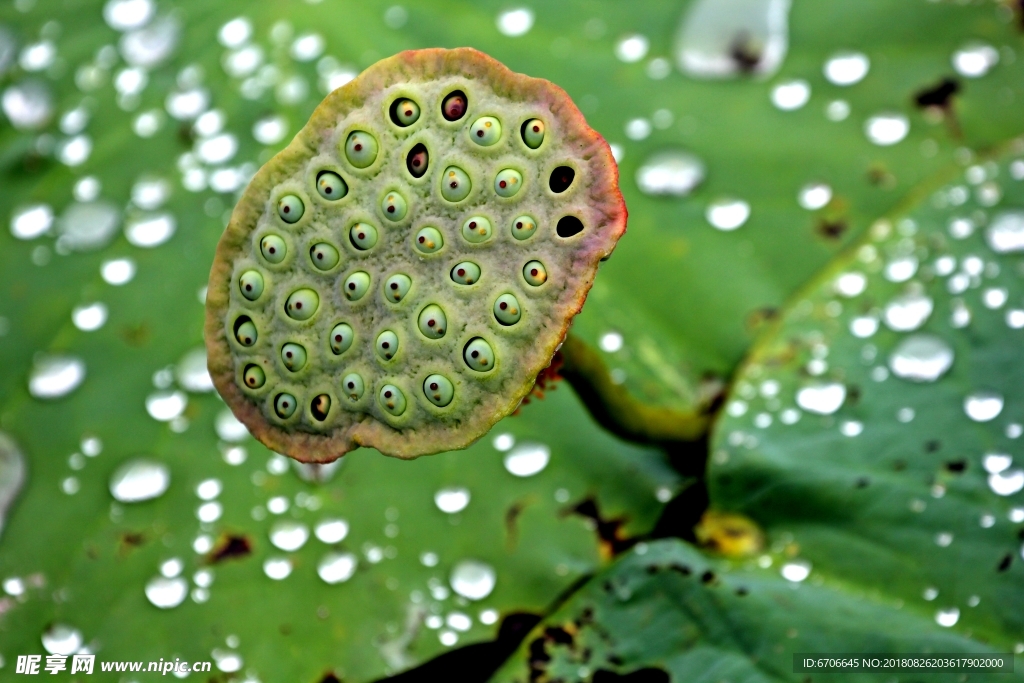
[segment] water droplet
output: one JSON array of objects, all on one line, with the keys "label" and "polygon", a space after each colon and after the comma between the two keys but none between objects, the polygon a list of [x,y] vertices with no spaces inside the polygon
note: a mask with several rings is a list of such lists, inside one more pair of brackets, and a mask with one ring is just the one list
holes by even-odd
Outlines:
[{"label": "water droplet", "polygon": [[836,382],[824,383],[816,382],[807,385],[799,389],[796,395],[796,401],[799,407],[806,411],[822,415],[829,415],[836,412],[842,405],[846,397],[846,389],[844,385]]},{"label": "water droplet", "polygon": [[883,317],[886,324],[891,330],[904,332],[916,330],[924,324],[930,316],[934,307],[933,299],[916,291],[894,297],[885,307]]},{"label": "water droplet", "polygon": [[202,504],[196,509],[196,516],[199,521],[205,523],[212,523],[218,520],[222,516],[223,510],[223,506],[218,502],[213,501]]},{"label": "water droplet", "polygon": [[314,532],[317,538],[322,542],[326,544],[333,544],[341,542],[348,535],[349,529],[349,524],[344,519],[336,518],[328,518],[320,521],[316,526]]},{"label": "water droplet", "polygon": [[136,266],[134,261],[129,258],[123,258],[104,261],[101,266],[101,276],[107,283],[115,286],[119,286],[128,283],[133,279],[136,272]]},{"label": "water droplet", "polygon": [[195,119],[207,109],[209,101],[209,93],[203,88],[193,88],[188,90],[171,92],[167,97],[165,104],[166,111],[174,118],[183,121]]},{"label": "water droplet", "polygon": [[107,24],[116,31],[126,31],[142,27],[151,19],[155,11],[155,6],[152,0],[108,0],[103,9],[103,17]]},{"label": "water droplet", "polygon": [[188,593],[188,583],[184,578],[178,577],[170,578],[163,576],[158,576],[151,579],[145,586],[145,593],[148,600],[155,606],[162,609],[170,609],[178,606],[184,601]]},{"label": "water droplet", "polygon": [[604,351],[610,353],[614,353],[620,350],[623,346],[623,336],[618,332],[605,332],[599,339],[599,347]]},{"label": "water droplet", "polygon": [[184,564],[180,558],[172,558],[160,564],[160,574],[167,578],[173,578],[180,575],[184,568]]},{"label": "water droplet", "polygon": [[83,331],[94,331],[100,329],[106,322],[108,315],[108,310],[106,305],[100,302],[79,306],[72,310],[72,321],[76,328]]},{"label": "water droplet", "polygon": [[314,33],[304,33],[295,38],[291,45],[290,52],[292,57],[299,62],[309,62],[319,57],[323,54],[326,44],[324,38],[320,34]]},{"label": "water droplet", "polygon": [[888,146],[893,145],[903,140],[909,132],[910,124],[906,116],[896,113],[886,113],[871,117],[866,121],[864,129],[866,135],[871,142],[880,146]]},{"label": "water droplet", "polygon": [[217,416],[215,423],[215,429],[220,439],[229,442],[238,442],[243,440],[250,435],[247,428],[234,415],[229,408],[224,408]]},{"label": "water droplet", "polygon": [[945,627],[951,627],[955,625],[959,619],[960,613],[959,608],[952,608],[939,610],[936,614],[935,620],[938,625]]},{"label": "water droplet", "polygon": [[992,46],[984,43],[974,42],[966,45],[952,54],[951,63],[955,70],[962,76],[970,78],[978,78],[987,74],[989,70],[999,62],[999,52]]},{"label": "water droplet", "polygon": [[196,488],[196,495],[201,499],[207,501],[212,500],[218,497],[222,491],[223,485],[219,479],[211,478],[203,481],[198,484]]},{"label": "water droplet", "polygon": [[824,183],[810,183],[801,188],[798,194],[798,202],[802,208],[809,210],[817,210],[823,208],[831,201],[833,194],[832,188],[828,185]]},{"label": "water droplet", "polygon": [[802,107],[809,101],[811,90],[809,83],[803,80],[797,79],[778,83],[771,91],[771,100],[774,106],[783,111],[791,111],[796,110]]},{"label": "water droplet", "polygon": [[50,40],[43,40],[38,42],[26,45],[22,50],[18,60],[20,65],[26,72],[35,72],[47,69],[53,65],[57,56],[56,46]]},{"label": "water droplet", "polygon": [[318,564],[317,573],[323,581],[329,584],[335,584],[347,581],[354,575],[358,562],[356,555],[347,552],[339,553],[332,552],[325,555]]},{"label": "water droplet", "polygon": [[509,433],[501,433],[496,435],[492,441],[493,447],[500,452],[508,452],[515,444],[515,437]]},{"label": "water droplet", "polygon": [[677,35],[674,51],[679,67],[690,76],[698,78],[724,78],[751,73],[767,77],[772,75],[780,68],[788,47],[788,17],[790,0],[699,0],[690,5]]},{"label": "water droplet", "polygon": [[997,417],[1002,411],[1004,404],[1004,400],[1001,394],[991,391],[977,391],[965,397],[963,405],[965,412],[969,418],[977,422],[987,422]]},{"label": "water droplet", "polygon": [[40,399],[53,399],[63,397],[76,389],[83,382],[86,372],[85,362],[78,357],[57,355],[44,355],[36,358],[30,373],[28,383],[29,394]]},{"label": "water droplet", "polygon": [[840,275],[836,280],[834,288],[837,293],[847,298],[858,296],[865,290],[867,283],[867,279],[865,275],[859,272],[849,272]]},{"label": "water droplet", "polygon": [[1008,469],[1012,464],[1012,457],[1007,454],[989,453],[984,456],[982,464],[984,469],[991,474],[998,474]]},{"label": "water droplet", "polygon": [[888,261],[885,267],[884,274],[886,279],[892,282],[904,282],[913,277],[916,273],[919,265],[918,260],[914,255],[904,255],[892,259]]},{"label": "water droplet", "polygon": [[218,39],[221,44],[228,48],[236,48],[244,44],[251,36],[253,31],[251,21],[243,17],[238,17],[227,22],[221,27],[218,33]]},{"label": "water droplet", "polygon": [[196,155],[203,162],[211,165],[220,164],[228,161],[236,154],[238,147],[237,138],[230,133],[223,133],[209,138],[201,139],[196,143]]},{"label": "water droplet", "polygon": [[823,69],[824,76],[834,85],[845,86],[852,85],[862,80],[868,73],[870,66],[870,59],[864,54],[859,52],[845,51],[833,54],[826,62]]},{"label": "water droplet", "polygon": [[863,423],[858,421],[844,421],[840,426],[840,431],[844,436],[851,437],[859,436],[863,431],[864,427]]},{"label": "water droplet", "polygon": [[509,451],[504,460],[505,469],[515,476],[524,477],[532,476],[542,471],[547,465],[550,459],[550,450],[546,445],[535,443],[523,443]]},{"label": "water droplet", "polygon": [[694,155],[681,151],[663,151],[650,156],[636,172],[636,181],[639,189],[646,194],[656,196],[673,196],[680,197],[688,195],[704,180],[706,172],[704,163]]},{"label": "water droplet", "polygon": [[849,116],[851,109],[849,103],[841,99],[832,101],[826,106],[825,113],[827,118],[832,121],[837,122],[845,120]]},{"label": "water droplet", "polygon": [[729,231],[739,228],[747,221],[750,215],[750,205],[743,200],[731,198],[721,198],[711,203],[707,208],[705,214],[706,220],[714,227],[720,230]]},{"label": "water droplet", "polygon": [[115,236],[120,220],[120,212],[113,204],[103,201],[93,202],[74,202],[65,209],[58,221],[60,235],[59,244],[76,251],[86,251],[99,249],[107,245]]},{"label": "water droplet", "polygon": [[437,491],[434,496],[434,501],[436,505],[441,511],[449,514],[453,514],[461,511],[467,507],[470,501],[470,494],[469,490],[463,487],[446,487]]},{"label": "water droplet", "polygon": [[889,357],[889,367],[897,377],[918,382],[932,382],[937,380],[951,368],[954,358],[953,348],[941,338],[928,334],[917,334],[906,338],[900,342]]},{"label": "water droplet", "polygon": [[1009,496],[1015,494],[1024,489],[1024,470],[1020,469],[1013,469],[990,474],[988,478],[988,483],[992,491],[998,495],[1003,496]]},{"label": "water droplet", "polygon": [[137,458],[128,461],[119,466],[112,475],[109,484],[111,495],[118,501],[124,503],[140,502],[157,498],[166,492],[170,484],[170,471],[166,464],[142,458]]},{"label": "water droplet", "polygon": [[185,354],[178,363],[175,369],[175,376],[179,385],[185,390],[197,393],[213,391],[214,386],[207,368],[207,355],[204,347],[198,347]]},{"label": "water droplet", "polygon": [[512,37],[516,37],[524,35],[532,28],[534,21],[534,13],[530,9],[523,7],[506,10],[499,14],[496,21],[497,28],[504,35]]},{"label": "water droplet", "polygon": [[487,564],[476,560],[462,560],[454,566],[450,575],[449,582],[453,590],[458,594],[470,600],[480,600],[486,597],[493,591],[496,581],[496,574],[494,568]]},{"label": "water droplet", "polygon": [[647,54],[649,50],[649,41],[646,36],[639,34],[631,34],[623,37],[616,43],[615,50],[615,54],[618,59],[626,63],[634,63],[643,59]]},{"label": "water droplet", "polygon": [[1024,251],[1024,211],[1008,211],[997,214],[992,220],[986,231],[986,239],[992,250],[998,253],[1006,253]]},{"label": "water droplet", "polygon": [[802,582],[809,576],[811,569],[811,564],[805,561],[797,560],[783,565],[780,570],[781,575],[787,580],[793,582]]},{"label": "water droplet", "polygon": [[624,131],[627,137],[632,140],[638,141],[646,139],[652,133],[652,126],[650,121],[645,118],[635,118],[628,120],[624,128]]},{"label": "water droplet", "polygon": [[176,228],[176,222],[172,214],[164,213],[133,218],[126,225],[124,231],[127,239],[132,245],[145,248],[152,248],[163,244],[174,235]]},{"label": "water droplet", "polygon": [[133,66],[150,69],[159,65],[170,57],[177,46],[181,32],[178,21],[172,17],[166,16],[157,19],[142,28],[131,31],[123,35],[119,43],[120,51],[126,62]]},{"label": "water droplet", "polygon": [[450,612],[445,618],[445,622],[447,626],[455,631],[464,632],[468,631],[472,626],[472,619],[467,615],[461,612]]},{"label": "water droplet", "polygon": [[278,115],[270,115],[257,120],[254,124],[252,131],[254,139],[258,142],[265,145],[274,145],[284,139],[288,129],[286,120],[282,117]]},{"label": "water droplet", "polygon": [[309,537],[309,529],[306,525],[296,521],[290,520],[281,520],[274,523],[270,530],[269,537],[272,544],[279,549],[284,551],[291,552],[299,549],[305,544]]},{"label": "water droplet", "polygon": [[33,204],[17,208],[12,214],[10,226],[11,234],[18,239],[27,240],[34,239],[46,233],[52,227],[54,220],[53,212],[50,206],[46,204]]},{"label": "water droplet", "polygon": [[90,137],[86,135],[79,135],[60,142],[57,147],[56,155],[59,160],[67,166],[72,167],[80,165],[86,161],[91,153],[92,149],[92,142]]},{"label": "water droplet", "polygon": [[[239,653],[229,650],[213,649],[211,655],[216,663],[218,669],[223,672],[230,673],[235,672],[240,670],[244,664],[243,659]],[[250,682],[253,678],[246,677]],[[290,564],[289,566],[289,574],[290,572]],[[284,576],[279,578],[285,578]]]},{"label": "water droplet", "polygon": [[84,641],[81,631],[69,625],[61,623],[55,623],[42,633],[41,640],[43,647],[48,653],[53,654],[71,656],[82,648]]},{"label": "water droplet", "polygon": [[288,577],[292,570],[291,562],[288,558],[280,557],[271,557],[266,559],[263,565],[264,573],[270,578],[274,580],[282,580]]},{"label": "water droplet", "polygon": [[188,400],[187,395],[180,391],[159,391],[147,396],[145,403],[147,412],[153,419],[166,422],[173,420],[181,415],[187,406]]}]

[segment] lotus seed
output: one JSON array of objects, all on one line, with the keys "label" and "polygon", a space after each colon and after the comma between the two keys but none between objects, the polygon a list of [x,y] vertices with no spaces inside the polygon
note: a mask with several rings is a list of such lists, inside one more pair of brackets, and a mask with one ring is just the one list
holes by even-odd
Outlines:
[{"label": "lotus seed", "polygon": [[445,97],[442,104],[442,114],[445,119],[449,121],[455,121],[460,119],[465,115],[467,108],[467,99],[465,94],[460,90],[456,90]]},{"label": "lotus seed", "polygon": [[418,318],[418,326],[421,333],[425,336],[431,339],[439,339],[443,337],[447,328],[447,320],[446,315],[441,307],[435,304],[430,304],[423,309]]},{"label": "lotus seed", "polygon": [[376,350],[381,359],[386,361],[392,359],[398,351],[399,340],[396,334],[390,330],[385,330],[378,335],[376,342]]},{"label": "lotus seed", "polygon": [[556,232],[559,237],[566,238],[576,235],[584,230],[583,223],[575,216],[568,215],[561,218],[558,222],[556,228]]},{"label": "lotus seed", "polygon": [[553,170],[549,179],[549,186],[552,192],[556,193],[564,193],[571,185],[575,176],[575,171],[572,167],[566,166],[559,166]]},{"label": "lotus seed", "polygon": [[395,192],[389,192],[384,198],[382,202],[382,210],[385,217],[392,221],[396,222],[401,220],[407,215],[408,207],[406,200],[399,194]]},{"label": "lotus seed", "polygon": [[275,411],[280,418],[286,419],[292,416],[295,412],[297,404],[295,397],[287,393],[280,393],[275,398],[274,405]]},{"label": "lotus seed", "polygon": [[281,350],[281,354],[282,362],[289,371],[296,372],[300,370],[305,366],[307,359],[307,354],[305,348],[298,344],[294,343],[286,343]]},{"label": "lotus seed", "polygon": [[430,402],[439,407],[444,407],[448,405],[452,402],[454,395],[454,388],[450,380],[443,376],[438,374],[432,374],[425,379],[423,386],[424,395]]},{"label": "lotus seed", "polygon": [[365,387],[362,377],[356,373],[348,373],[342,380],[343,390],[350,400],[355,401],[359,400],[363,395]]},{"label": "lotus seed", "polygon": [[465,171],[455,166],[449,166],[444,172],[442,176],[441,187],[441,194],[447,201],[454,202],[458,202],[466,198],[470,192],[471,188],[471,182]]},{"label": "lotus seed", "polygon": [[350,238],[352,243],[357,249],[365,251],[370,249],[377,243],[378,235],[376,228],[366,223],[355,223],[350,230]]},{"label": "lotus seed", "polygon": [[355,131],[349,134],[345,146],[345,151],[348,161],[355,167],[360,169],[368,167],[375,161],[378,151],[378,144],[375,138],[367,132],[361,131]]},{"label": "lotus seed", "polygon": [[409,99],[398,99],[392,106],[391,111],[392,120],[398,125],[402,127],[406,127],[411,125],[417,121],[420,115],[420,108],[416,103]]},{"label": "lotus seed", "polygon": [[329,343],[334,354],[339,355],[345,352],[351,347],[354,340],[354,331],[352,327],[345,323],[339,323],[331,330]]},{"label": "lotus seed", "polygon": [[536,221],[531,217],[527,215],[523,215],[516,218],[512,223],[511,228],[511,232],[514,238],[518,240],[525,240],[532,236],[536,229]]},{"label": "lotus seed", "polygon": [[288,316],[296,320],[307,320],[313,316],[319,305],[319,296],[313,289],[303,288],[292,293],[288,298],[286,302],[285,309]]},{"label": "lotus seed", "polygon": [[237,340],[242,346],[249,347],[253,346],[256,342],[258,337],[255,325],[250,318],[243,316],[236,321],[235,328],[235,336]]},{"label": "lotus seed", "polygon": [[406,409],[406,399],[402,391],[392,384],[386,384],[381,389],[379,395],[379,400],[381,405],[386,411],[392,415],[397,416],[401,415]]},{"label": "lotus seed", "polygon": [[521,130],[521,134],[524,142],[529,148],[534,149],[539,148],[543,141],[545,136],[545,124],[539,119],[531,119],[523,123]]},{"label": "lotus seed", "polygon": [[325,243],[317,243],[310,248],[310,255],[313,265],[318,269],[324,271],[330,270],[336,266],[340,260],[340,256],[338,250],[332,245]]},{"label": "lotus seed", "polygon": [[424,227],[416,234],[415,245],[418,250],[424,253],[433,253],[441,249],[444,243],[442,235],[436,228],[430,227]]},{"label": "lotus seed", "polygon": [[279,264],[285,259],[287,252],[287,247],[283,239],[276,235],[267,235],[261,240],[260,245],[262,256],[269,262],[273,264]]},{"label": "lotus seed", "polygon": [[541,262],[535,260],[527,263],[524,267],[523,274],[528,284],[535,286],[539,286],[545,283],[547,278],[547,270]]},{"label": "lotus seed", "polygon": [[426,173],[429,162],[429,155],[425,144],[419,143],[412,148],[407,157],[407,168],[410,174],[415,178],[420,178]]},{"label": "lotus seed", "polygon": [[278,214],[286,223],[293,224],[300,220],[304,212],[304,205],[301,199],[293,193],[280,198],[278,202]]},{"label": "lotus seed", "polygon": [[451,273],[451,279],[458,284],[463,285],[470,285],[479,280],[481,273],[479,266],[474,263],[466,261],[459,263],[452,268]]},{"label": "lotus seed", "polygon": [[495,302],[493,309],[494,317],[503,325],[508,326],[513,325],[521,320],[521,308],[515,296],[511,294],[502,294]]},{"label": "lotus seed", "polygon": [[384,286],[384,295],[386,300],[397,303],[401,301],[406,295],[411,287],[411,280],[406,274],[395,274],[387,279]]},{"label": "lotus seed", "polygon": [[323,171],[318,174],[316,184],[318,193],[325,199],[334,201],[343,197],[348,193],[348,188],[345,182],[338,174],[328,171]]},{"label": "lotus seed", "polygon": [[470,136],[473,141],[482,146],[490,146],[495,144],[499,139],[501,135],[501,124],[495,117],[486,116],[478,119],[473,123],[470,129]]},{"label": "lotus seed", "polygon": [[246,366],[243,372],[243,380],[245,385],[251,389],[256,389],[260,388],[265,384],[266,378],[264,370],[259,365],[251,364]]},{"label": "lotus seed", "polygon": [[513,169],[504,169],[498,173],[495,179],[494,189],[499,196],[507,198],[515,195],[522,186],[522,177],[521,173]]},{"label": "lotus seed", "polygon": [[363,271],[357,271],[349,276],[344,283],[343,290],[346,297],[349,301],[356,301],[362,298],[366,293],[370,286],[370,275]]},{"label": "lotus seed", "polygon": [[330,411],[331,401],[330,397],[326,394],[321,394],[316,396],[311,403],[310,410],[313,417],[318,421],[324,421],[327,417]]},{"label": "lotus seed", "polygon": [[486,372],[491,370],[494,366],[494,354],[492,348],[484,339],[478,337],[471,340],[466,346],[464,352],[464,359],[468,366],[472,369],[479,372]]},{"label": "lotus seed", "polygon": [[489,239],[493,233],[490,221],[486,218],[482,216],[472,216],[463,223],[462,230],[462,234],[465,239],[472,243],[481,243]]},{"label": "lotus seed", "polygon": [[242,294],[248,300],[253,301],[259,298],[263,293],[265,284],[263,276],[257,271],[253,270],[249,270],[242,273],[239,279],[239,287]]}]

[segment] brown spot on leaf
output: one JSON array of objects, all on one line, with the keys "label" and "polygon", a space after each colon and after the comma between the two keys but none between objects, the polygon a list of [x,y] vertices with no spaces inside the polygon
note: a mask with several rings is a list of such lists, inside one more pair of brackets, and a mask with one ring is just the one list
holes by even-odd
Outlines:
[{"label": "brown spot on leaf", "polygon": [[596,498],[592,496],[562,511],[561,516],[576,515],[583,517],[591,522],[598,537],[599,547],[602,557],[609,559],[632,547],[637,543],[638,539],[625,537],[623,528],[627,520],[627,517],[606,518],[602,517]]},{"label": "brown spot on leaf", "polygon": [[243,535],[229,534],[222,537],[208,556],[207,561],[212,564],[235,558],[244,558],[252,553],[252,543],[249,538]]}]

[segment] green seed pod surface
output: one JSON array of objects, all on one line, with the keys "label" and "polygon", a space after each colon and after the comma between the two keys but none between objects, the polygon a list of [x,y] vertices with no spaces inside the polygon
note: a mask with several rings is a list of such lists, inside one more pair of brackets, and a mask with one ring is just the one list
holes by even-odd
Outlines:
[{"label": "green seed pod surface", "polygon": [[466,447],[516,408],[552,357],[592,285],[600,260],[610,255],[625,228],[625,209],[617,184],[617,169],[607,144],[586,122],[564,91],[543,80],[514,73],[475,49],[409,51],[382,61],[328,96],[291,143],[257,172],[240,199],[218,247],[207,291],[206,337],[210,375],[222,397],[256,438],[273,450],[306,462],[329,462],[360,445],[405,458]]}]

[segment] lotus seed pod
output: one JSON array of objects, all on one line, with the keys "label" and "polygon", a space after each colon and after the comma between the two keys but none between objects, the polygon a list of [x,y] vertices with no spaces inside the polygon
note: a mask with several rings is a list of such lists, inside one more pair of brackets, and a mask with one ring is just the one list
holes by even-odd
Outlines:
[{"label": "lotus seed pod", "polygon": [[363,251],[368,250],[375,246],[378,240],[378,234],[376,228],[366,223],[355,223],[350,230],[350,238],[354,246],[358,249]]},{"label": "lotus seed pod", "polygon": [[348,160],[355,168],[362,169],[368,167],[375,161],[378,153],[378,144],[375,138],[367,132],[361,131],[354,131],[348,137],[345,144],[345,153]]},{"label": "lotus seed pod", "polygon": [[474,142],[482,146],[491,146],[496,144],[501,136],[501,123],[495,118],[490,116],[486,116],[478,119],[473,123],[470,129],[470,139]]},{"label": "lotus seed pod", "polygon": [[314,245],[310,248],[310,257],[313,264],[318,270],[327,271],[332,269],[340,262],[340,256],[338,250],[330,244],[321,242]]},{"label": "lotus seed pod", "polygon": [[436,374],[432,374],[425,379],[423,386],[424,394],[429,401],[438,407],[446,407],[451,403],[454,397],[454,387],[451,381],[442,375]]},{"label": "lotus seed pod", "polygon": [[276,235],[267,235],[261,240],[260,245],[261,252],[264,258],[269,262],[273,264],[279,264],[284,260],[287,254],[287,247],[283,239]]},{"label": "lotus seed pod", "polygon": [[289,194],[280,198],[278,202],[278,212],[281,219],[290,224],[295,223],[301,219],[304,213],[305,209],[303,202],[297,195]]},{"label": "lotus seed pod", "polygon": [[524,142],[530,149],[538,149],[544,140],[545,134],[545,124],[539,119],[531,119],[523,123],[521,130],[521,134]]},{"label": "lotus seed pod", "polygon": [[254,301],[262,295],[265,285],[263,276],[257,271],[253,270],[249,270],[242,273],[239,279],[239,288],[244,298],[250,301]]},{"label": "lotus seed pod", "polygon": [[447,318],[442,308],[435,304],[431,304],[423,309],[418,318],[418,326],[421,333],[425,336],[431,339],[439,339],[443,337],[447,328]]},{"label": "lotus seed pod", "polygon": [[504,169],[498,173],[495,179],[494,188],[497,195],[507,198],[513,196],[521,189],[523,181],[522,176],[518,171],[511,169]]},{"label": "lotus seed pod", "polygon": [[514,325],[520,321],[522,314],[521,308],[518,301],[514,295],[510,294],[503,294],[497,298],[494,304],[493,311],[495,317],[500,324],[507,326]]},{"label": "lotus seed pod", "polygon": [[296,372],[300,370],[305,366],[307,359],[307,354],[305,348],[298,344],[292,343],[286,343],[281,350],[281,358],[283,363],[288,370],[292,372]]},{"label": "lotus seed pod", "polygon": [[444,241],[442,235],[436,228],[430,227],[424,227],[417,233],[415,245],[418,250],[424,253],[433,253],[440,250],[444,246]]},{"label": "lotus seed pod", "polygon": [[348,192],[348,187],[344,180],[336,173],[328,171],[323,171],[318,174],[316,184],[318,193],[325,199],[333,201],[344,197]]},{"label": "lotus seed pod", "polygon": [[[464,49],[407,51],[378,63],[328,96],[288,146],[257,172],[240,198],[218,247],[207,293],[206,337],[209,372],[222,397],[255,437],[275,451],[305,462],[328,462],[361,445],[403,458],[467,447],[516,407],[551,360],[592,285],[601,260],[610,255],[625,228],[626,212],[617,183],[617,168],[607,143],[590,128],[564,91],[545,81],[516,74],[476,50]],[[295,345],[289,369],[281,352]]]}]

